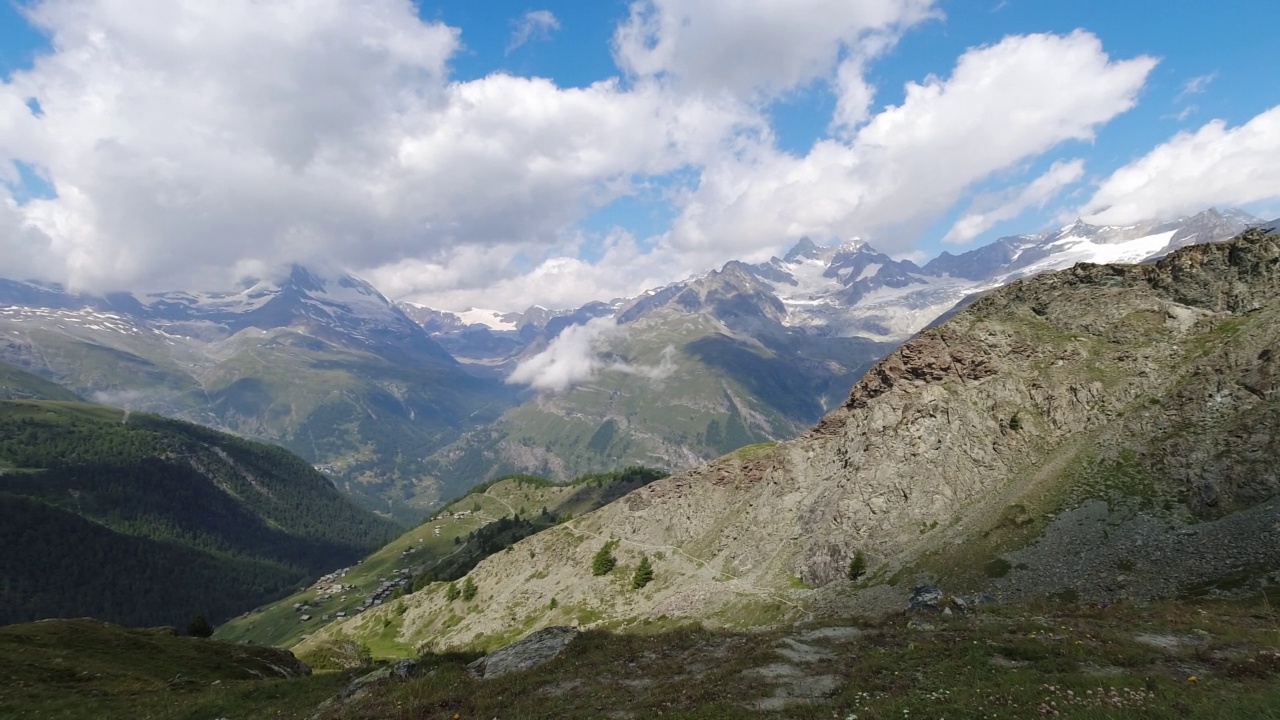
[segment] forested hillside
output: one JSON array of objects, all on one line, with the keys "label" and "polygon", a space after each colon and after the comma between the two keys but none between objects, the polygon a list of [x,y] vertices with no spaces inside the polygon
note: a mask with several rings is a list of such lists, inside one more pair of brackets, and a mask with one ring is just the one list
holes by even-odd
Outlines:
[{"label": "forested hillside", "polygon": [[154,416],[77,403],[0,401],[0,546],[0,623],[86,615],[131,625],[181,624],[200,614],[215,622],[290,592],[321,573],[357,559],[395,535],[395,525],[355,506],[307,463],[283,449],[238,438],[195,425]]}]

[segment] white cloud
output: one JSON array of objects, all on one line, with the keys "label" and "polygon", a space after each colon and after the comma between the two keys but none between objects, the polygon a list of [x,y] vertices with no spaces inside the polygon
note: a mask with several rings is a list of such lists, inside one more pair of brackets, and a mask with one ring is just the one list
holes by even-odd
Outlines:
[{"label": "white cloud", "polygon": [[669,346],[662,352],[659,364],[650,366],[630,364],[616,359],[606,359],[603,354],[611,344],[625,340],[627,329],[617,324],[613,318],[603,317],[593,319],[584,324],[571,326],[562,331],[543,351],[521,361],[507,379],[507,383],[528,385],[537,391],[558,393],[567,391],[574,386],[590,382],[602,372],[616,372],[635,376],[659,383],[675,371],[674,348]]},{"label": "white cloud", "polygon": [[509,53],[534,40],[548,40],[552,31],[559,30],[561,25],[558,19],[550,10],[537,10],[528,12],[514,23],[515,27],[505,52]]},{"label": "white cloud", "polygon": [[[497,74],[463,83],[449,78],[449,64],[463,43],[458,29],[422,19],[410,0],[313,0],[291,3],[116,0],[35,0],[27,12],[50,35],[52,51],[0,84],[0,182],[17,183],[15,162],[26,162],[54,187],[58,197],[18,202],[0,185],[0,247],[7,275],[28,273],[94,290],[217,287],[236,274],[300,261],[355,268],[392,296],[458,309],[473,305],[517,310],[534,303],[563,306],[642,291],[732,258],[761,259],[798,237],[869,237],[887,253],[910,254],[919,229],[945,212],[977,182],[1016,167],[1068,140],[1089,140],[1098,126],[1131,106],[1154,62],[1147,57],[1113,62],[1090,34],[1017,36],[964,54],[950,76],[909,84],[902,104],[876,113],[865,69],[907,29],[937,14],[933,0],[752,0],[638,0],[613,37],[615,57],[626,77],[565,89],[548,80]],[[667,189],[676,221],[652,239],[612,233],[592,261],[582,259],[576,222],[600,207],[653,186]],[[838,98],[828,137],[799,157],[779,150],[767,118],[772,103],[813,82],[828,82]],[[525,15],[512,39],[530,41],[559,24],[547,10]]]},{"label": "white cloud", "polygon": [[944,242],[967,243],[1001,222],[1013,219],[1031,207],[1042,207],[1064,188],[1079,181],[1084,175],[1084,162],[1080,158],[1069,161],[1056,161],[1046,172],[1024,187],[1014,196],[1006,201],[983,211],[973,207],[955,222],[944,237]]},{"label": "white cloud", "polygon": [[965,52],[949,78],[908,84],[904,102],[875,115],[848,140],[821,140],[802,158],[766,146],[709,165],[664,243],[677,252],[714,255],[721,238],[733,238],[740,256],[765,255],[776,250],[780,242],[807,235],[818,238],[863,236],[889,254],[909,251],[918,231],[951,207],[971,185],[1044,153],[1068,140],[1091,140],[1097,127],[1131,108],[1156,60],[1147,57],[1112,61],[1094,35],[1080,31],[1067,35],[1010,36],[997,44]]},{"label": "white cloud", "polygon": [[660,382],[671,376],[677,368],[675,360],[675,347],[669,344],[664,349],[660,356],[659,364],[651,366],[615,363],[608,366],[609,370],[620,372],[644,378],[656,383]]},{"label": "white cloud", "polygon": [[636,78],[661,77],[685,89],[715,94],[724,92],[741,98],[759,94],[768,96],[787,91],[829,74],[843,51],[850,50],[871,35],[897,32],[937,15],[932,0],[790,0],[786,2],[723,0],[638,0],[630,5],[629,18],[619,26],[614,38],[614,53],[620,67]]},{"label": "white cloud", "polygon": [[1178,102],[1190,96],[1204,93],[1212,82],[1217,78],[1217,72],[1194,77],[1185,82],[1174,102]]},{"label": "white cloud", "polygon": [[[0,86],[0,167],[19,159],[39,169],[56,188],[57,198],[31,201],[14,212],[50,240],[33,266],[61,268],[58,279],[91,289],[220,285],[233,268],[325,259],[340,265],[370,267],[444,256],[459,244],[553,246],[582,214],[629,192],[635,179],[704,162],[734,130],[760,123],[753,113],[733,101],[673,97],[648,82],[623,90],[614,80],[565,90],[547,80],[494,75],[470,82],[448,82],[447,63],[459,46],[458,30],[420,19],[408,0],[266,4],[245,0],[154,4],[121,0],[46,0],[31,7],[32,17],[51,35],[54,51]],[[37,118],[24,102],[35,97],[44,112]]]},{"label": "white cloud", "polygon": [[1230,128],[1221,120],[1213,120],[1194,132],[1180,133],[1142,157],[1116,171],[1102,182],[1092,197],[1077,213],[1088,222],[1121,225],[1151,218],[1172,217],[1197,212],[1209,206],[1232,206],[1280,199],[1280,105],[1258,115],[1242,126]]},{"label": "white cloud", "polygon": [[408,260],[358,273],[389,295],[440,308],[458,311],[472,307],[495,307],[522,310],[536,304],[556,308],[579,307],[587,302],[632,296],[690,273],[696,268],[681,268],[678,258],[643,251],[631,235],[616,230],[604,239],[601,256],[593,263],[574,256],[575,247],[557,247],[545,253],[532,245],[506,245],[491,247],[458,245],[445,257],[436,262]]},{"label": "white cloud", "polygon": [[541,352],[520,362],[508,378],[508,383],[528,385],[538,391],[563,392],[575,385],[590,381],[606,363],[599,355],[607,341],[623,331],[612,318],[596,318],[582,325],[568,327]]}]

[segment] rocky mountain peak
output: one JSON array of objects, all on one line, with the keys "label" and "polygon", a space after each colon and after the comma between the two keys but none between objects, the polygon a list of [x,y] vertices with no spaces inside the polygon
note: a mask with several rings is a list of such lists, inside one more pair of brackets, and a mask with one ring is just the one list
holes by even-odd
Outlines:
[{"label": "rocky mountain peak", "polygon": [[295,264],[290,267],[290,271],[286,278],[280,285],[281,290],[289,289],[301,292],[324,292],[326,288],[326,280],[301,265]]},{"label": "rocky mountain peak", "polygon": [[806,236],[801,238],[785,255],[783,260],[788,263],[794,263],[804,259],[816,259],[820,257],[822,249]]},{"label": "rocky mountain peak", "polygon": [[1193,216],[1170,224],[1164,227],[1176,227],[1168,245],[1168,251],[1189,245],[1210,242],[1221,237],[1233,235],[1258,224],[1258,219],[1242,211],[1233,209],[1224,213],[1212,208]]}]

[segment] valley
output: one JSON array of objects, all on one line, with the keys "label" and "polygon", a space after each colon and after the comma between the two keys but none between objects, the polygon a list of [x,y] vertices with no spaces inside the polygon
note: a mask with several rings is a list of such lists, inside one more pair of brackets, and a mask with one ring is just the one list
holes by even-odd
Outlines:
[{"label": "valley", "polygon": [[18,400],[0,402],[0,533],[4,548],[0,622],[13,623],[50,617],[87,616],[130,625],[185,625],[199,615],[215,623],[304,583],[338,563],[355,561],[394,535],[395,525],[359,508],[306,463],[281,448],[248,441],[191,424],[142,413],[66,401]]},{"label": "valley", "polygon": [[[937,709],[988,716],[1273,717],[1280,645],[1272,604],[1280,587],[1275,439],[1274,354],[1280,351],[1280,236],[1256,229],[1224,243],[1192,244],[1148,265],[1077,265],[1020,280],[981,295],[869,367],[841,404],[792,441],[749,433],[767,414],[724,385],[736,450],[675,475],[635,468],[559,482],[524,473],[480,483],[364,559],[325,550],[323,564],[263,588],[277,599],[221,624],[212,642],[182,637],[185,665],[241,647],[287,647],[315,673],[309,677],[211,680],[156,716],[217,707],[298,717],[451,717],[455,714],[590,716],[603,711],[683,717],[896,717]],[[2,385],[15,399],[0,404],[20,441],[0,446],[11,516],[71,535],[69,520],[46,520],[41,513],[75,513],[96,528],[119,533],[158,513],[108,505],[110,483],[81,489],[68,469],[102,461],[89,450],[101,443],[118,460],[155,453],[163,463],[187,457],[246,500],[256,491],[278,501],[286,486],[262,487],[253,443],[156,416],[42,397],[66,397],[59,387],[10,368]],[[546,627],[569,641],[570,652],[508,678],[475,680],[472,666]],[[127,647],[124,629],[75,629],[75,641],[49,622],[11,626],[29,647],[42,632],[89,658],[95,642]],[[61,708],[54,680],[37,680],[0,695],[0,708]],[[241,531],[232,545],[174,515],[196,547],[245,558],[254,536]],[[655,367],[674,355],[645,344],[607,351],[621,367]],[[669,367],[661,378],[694,405],[707,382]],[[746,372],[800,401],[795,373],[763,374],[748,362]],[[273,459],[324,483],[317,471],[279,449]],[[619,454],[619,429],[585,441]],[[106,617],[113,613],[112,593],[89,585]],[[118,541],[84,540],[111,549],[117,563],[131,556]],[[121,697],[117,680],[94,680],[105,698]],[[221,601],[249,606],[223,579]],[[608,372],[572,392],[600,392]],[[270,577],[241,565],[226,578]],[[151,688],[129,702],[146,704],[161,690]],[[151,589],[203,584],[179,578]],[[48,448],[78,448],[54,462]],[[550,436],[524,442],[562,449]],[[208,508],[211,500],[171,501]]]},{"label": "valley", "polygon": [[[1220,241],[1260,221],[1239,210],[1207,210],[1192,216],[1112,228],[1076,223],[1051,232],[1012,236],[958,255],[945,253],[923,265],[893,259],[860,240],[825,247],[803,239],[783,257],[756,264],[736,262],[634,297],[591,302],[576,309],[454,313],[392,302],[370,284],[352,275],[314,272],[296,264],[278,278],[248,278],[230,290],[91,295],[37,283],[0,280],[0,360],[59,384],[85,399],[176,417],[285,446],[318,467],[365,507],[404,524],[415,524],[428,509],[476,484],[510,473],[533,473],[560,481],[633,464],[681,471],[751,443],[790,440],[825,416],[872,364],[957,305],[1011,282],[1085,261],[1145,261],[1186,245]],[[562,367],[578,367],[572,376],[559,377]]]},{"label": "valley", "polygon": [[1280,85],[1267,79],[1280,3],[1049,3],[1026,0],[629,0],[608,2],[15,0],[0,5],[0,720],[1280,720]]}]

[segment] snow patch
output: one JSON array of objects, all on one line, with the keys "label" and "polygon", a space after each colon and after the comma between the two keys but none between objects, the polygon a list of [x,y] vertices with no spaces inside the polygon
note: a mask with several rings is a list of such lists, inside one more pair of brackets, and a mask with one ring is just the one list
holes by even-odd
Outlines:
[{"label": "snow patch", "polygon": [[518,329],[517,324],[502,318],[506,314],[498,311],[476,308],[471,308],[456,314],[464,325],[482,324],[493,330],[504,331],[514,331]]}]

